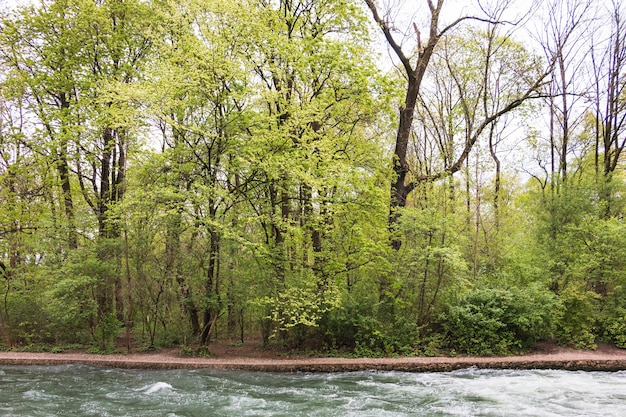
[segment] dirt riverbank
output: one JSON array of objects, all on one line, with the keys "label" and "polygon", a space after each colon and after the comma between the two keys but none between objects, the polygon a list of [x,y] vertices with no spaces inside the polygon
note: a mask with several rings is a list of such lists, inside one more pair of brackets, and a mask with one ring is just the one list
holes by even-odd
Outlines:
[{"label": "dirt riverbank", "polygon": [[56,365],[76,363],[119,368],[154,369],[197,369],[202,368],[278,372],[341,372],[371,370],[388,370],[422,372],[447,371],[472,367],[498,369],[554,369],[596,371],[611,371],[626,370],[626,350],[604,345],[593,351],[583,351],[548,345],[540,346],[534,351],[525,355],[505,357],[411,357],[389,358],[329,358],[325,357],[293,356],[283,353],[260,350],[251,345],[233,346],[224,343],[210,346],[211,357],[192,357],[182,356],[179,348],[146,353],[112,354],[108,355],[88,354],[80,351],[61,353],[34,353],[5,351],[0,353],[0,365]]}]

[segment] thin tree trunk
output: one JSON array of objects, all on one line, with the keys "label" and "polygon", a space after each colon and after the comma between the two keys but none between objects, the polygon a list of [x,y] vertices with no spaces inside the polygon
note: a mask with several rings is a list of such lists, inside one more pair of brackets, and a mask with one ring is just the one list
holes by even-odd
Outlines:
[{"label": "thin tree trunk", "polygon": [[[67,127],[63,127],[64,134],[59,147],[56,151],[57,160],[56,165],[59,176],[63,198],[63,202],[67,223],[68,248],[72,249],[77,249],[78,245],[77,233],[75,223],[75,213],[73,201],[69,166],[67,158],[68,146],[66,135]],[[65,93],[59,94],[60,106],[63,112],[68,112],[70,107],[70,103]],[[52,134],[51,128],[47,126],[49,133]]]},{"label": "thin tree trunk", "polygon": [[[209,254],[209,261],[207,269],[207,277],[205,285],[205,296],[208,301],[215,297],[216,301],[219,297],[219,262],[220,238],[218,233],[212,230],[210,231]],[[219,309],[215,306],[207,305],[204,309],[204,324],[201,336],[200,343],[203,344],[207,343],[211,332],[214,326],[210,325],[218,317]]]},{"label": "thin tree trunk", "polygon": [[124,258],[127,289],[127,294],[126,311],[124,323],[126,334],[127,353],[131,351],[131,331],[133,326],[134,306],[132,290],[132,279],[130,269],[128,235],[126,230],[124,230]]},{"label": "thin tree trunk", "polygon": [[492,124],[490,128],[489,137],[489,149],[491,157],[494,162],[496,167],[495,171],[494,186],[494,194],[493,201],[494,213],[495,225],[497,231],[500,227],[500,199],[501,177],[501,162],[497,155],[494,142],[495,128],[495,124]]},{"label": "thin tree trunk", "polygon": [[0,278],[4,281],[6,281],[7,290],[5,292],[3,305],[0,311],[0,333],[6,347],[12,347],[12,341],[9,332],[6,330],[3,309],[5,313],[7,310],[7,302],[9,287],[9,274],[6,267],[2,261],[0,261]]},{"label": "thin tree trunk", "polygon": [[563,87],[563,91],[561,95],[562,105],[563,106],[562,113],[563,122],[562,129],[562,139],[560,159],[559,170],[561,183],[565,186],[567,182],[568,169],[567,158],[569,146],[569,139],[570,135],[569,126],[569,108],[568,97],[566,91],[567,83],[565,63],[561,55],[559,61],[560,79]]}]

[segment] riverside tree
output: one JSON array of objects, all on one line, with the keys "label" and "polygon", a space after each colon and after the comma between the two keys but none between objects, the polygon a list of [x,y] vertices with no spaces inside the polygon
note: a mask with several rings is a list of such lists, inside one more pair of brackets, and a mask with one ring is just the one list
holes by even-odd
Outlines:
[{"label": "riverside tree", "polygon": [[[392,228],[399,215],[396,209],[406,207],[408,195],[423,181],[432,181],[453,174],[462,168],[474,145],[483,132],[499,118],[516,108],[529,99],[541,96],[541,88],[547,76],[551,73],[557,53],[549,57],[544,70],[531,78],[524,79],[526,86],[495,108],[483,108],[487,111],[476,120],[470,134],[466,137],[462,152],[441,169],[426,175],[417,175],[407,158],[411,136],[415,122],[424,123],[420,120],[415,120],[416,105],[432,59],[442,40],[446,35],[468,23],[478,22],[488,26],[510,24],[503,20],[503,14],[510,2],[503,2],[491,10],[482,8],[483,16],[464,15],[444,23],[442,16],[444,9],[444,0],[428,1],[427,5],[430,16],[426,23],[425,40],[417,24],[412,22],[417,42],[415,48],[404,51],[402,43],[396,37],[393,23],[385,17],[388,11],[381,10],[374,0],[365,0],[375,22],[383,33],[389,47],[399,62],[399,66],[406,83],[405,95],[400,110],[393,160],[395,177],[391,184],[390,223]],[[484,49],[485,58],[481,60],[484,69],[482,72],[488,76],[490,71],[492,48]],[[401,240],[396,238],[392,242],[392,247],[396,250],[400,248]],[[492,28],[488,33],[495,33]],[[571,31],[572,26],[565,29]]]},{"label": "riverside tree", "polygon": [[[266,344],[304,348],[348,349],[362,355],[457,352],[506,353],[526,348],[541,338],[555,338],[564,344],[590,346],[602,339],[624,345],[624,260],[622,23],[620,7],[611,8],[610,19],[596,20],[605,11],[593,4],[555,0],[533,15],[519,15],[510,1],[480,2],[476,15],[455,15],[450,3],[427,1],[402,34],[401,9],[373,1],[329,0],[124,1],[48,0],[4,14],[0,26],[0,239],[0,344],[87,343],[106,351],[123,337],[126,348],[180,345],[195,345],[204,354],[215,339],[260,337]],[[382,34],[398,66],[385,72],[376,62],[375,34]],[[605,39],[591,29],[607,21]],[[530,153],[540,164],[528,165]]]},{"label": "riverside tree", "polygon": [[[18,10],[2,23],[2,63],[9,70],[7,80],[21,96],[29,125],[22,142],[56,169],[56,184],[64,215],[62,228],[65,232],[66,253],[95,244],[98,260],[110,266],[102,269],[94,296],[99,305],[95,323],[109,315],[121,321],[125,318],[120,274],[119,229],[110,215],[112,208],[123,199],[128,155],[132,149],[137,121],[133,107],[125,96],[128,86],[139,79],[142,65],[149,49],[147,5],[135,2],[51,1]],[[95,217],[95,224],[81,212],[80,226],[76,215],[80,197]]]}]

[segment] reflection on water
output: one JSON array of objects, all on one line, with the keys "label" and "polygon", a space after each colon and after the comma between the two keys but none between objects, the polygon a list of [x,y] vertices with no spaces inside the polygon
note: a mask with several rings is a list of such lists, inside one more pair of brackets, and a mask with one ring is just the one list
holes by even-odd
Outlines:
[{"label": "reflection on water", "polygon": [[284,374],[214,371],[206,370],[177,370],[157,371],[108,369],[78,365],[48,367],[0,367],[0,416],[299,416],[542,416],[626,416],[626,372],[607,373],[595,372],[480,370],[474,369],[445,373],[366,372],[327,374]]}]

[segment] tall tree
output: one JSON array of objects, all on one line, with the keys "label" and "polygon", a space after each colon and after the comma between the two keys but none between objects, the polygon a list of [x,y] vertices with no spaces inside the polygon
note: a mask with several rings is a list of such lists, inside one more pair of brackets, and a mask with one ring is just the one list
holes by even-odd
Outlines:
[{"label": "tall tree", "polygon": [[[395,177],[391,185],[390,216],[390,226],[393,228],[398,219],[399,213],[397,209],[406,206],[408,196],[421,182],[434,180],[453,174],[462,168],[474,145],[484,130],[500,117],[518,107],[526,100],[540,95],[540,89],[554,64],[553,59],[549,59],[545,69],[532,79],[525,79],[526,88],[511,97],[498,108],[483,115],[476,122],[471,134],[466,138],[462,151],[449,165],[438,171],[427,175],[416,175],[411,168],[407,156],[411,134],[414,129],[415,111],[418,97],[432,58],[443,37],[456,28],[467,22],[481,22],[486,25],[498,25],[506,23],[498,20],[498,14],[491,15],[484,10],[485,16],[460,16],[440,29],[440,22],[444,5],[444,0],[426,2],[430,16],[428,22],[428,39],[424,40],[417,24],[413,24],[417,41],[415,55],[404,50],[402,45],[395,37],[393,23],[382,14],[374,0],[364,0],[371,11],[375,22],[380,27],[389,46],[400,62],[400,68],[406,81],[405,95],[400,111],[393,160]],[[397,238],[390,243],[394,249],[399,249],[402,242]],[[484,60],[484,66],[490,66],[489,60]]]},{"label": "tall tree", "polygon": [[[333,302],[333,286],[331,270],[333,249],[330,238],[335,225],[333,218],[336,204],[348,204],[361,187],[378,175],[366,153],[376,147],[364,130],[375,111],[373,98],[375,71],[365,49],[367,37],[363,15],[357,6],[350,1],[323,2],[282,0],[278,2],[260,2],[257,11],[259,17],[248,31],[251,42],[247,54],[254,70],[258,91],[258,120],[250,129],[252,150],[247,159],[258,171],[259,186],[250,197],[251,207],[258,216],[273,274],[267,285],[271,313],[279,327],[315,326],[321,311]],[[308,303],[319,311],[310,318],[299,312],[302,303]],[[360,176],[364,179],[351,185]]]},{"label": "tall tree", "polygon": [[591,53],[594,85],[591,98],[595,105],[593,111],[595,115],[594,137],[595,141],[595,153],[594,157],[597,180],[601,188],[600,193],[605,204],[605,214],[610,215],[620,211],[613,207],[613,176],[619,165],[626,143],[626,48],[626,23],[624,15],[626,11],[622,3],[613,2],[609,11],[611,25],[608,41],[597,40],[593,43]]},{"label": "tall tree", "polygon": [[[96,232],[100,239],[119,238],[119,232],[109,218],[109,210],[123,198],[128,153],[137,120],[127,93],[129,85],[137,80],[150,46],[147,28],[149,24],[149,6],[143,2],[74,0],[58,0],[19,9],[6,20],[2,34],[2,58],[11,69],[9,75],[11,82],[20,84],[24,102],[28,104],[27,111],[34,115],[26,144],[34,151],[50,159],[56,168],[61,200],[66,219],[67,245],[70,250],[78,248],[78,228],[76,223],[77,185],[96,218]],[[114,310],[119,320],[123,318],[122,286],[119,274],[103,278],[99,299],[101,315]],[[105,260],[119,263],[119,258]],[[92,233],[87,231],[83,236],[88,236]]]},{"label": "tall tree", "polygon": [[[104,314],[114,308],[117,320],[124,321],[124,306],[120,243],[121,233],[119,227],[110,215],[111,209],[124,198],[128,154],[134,144],[139,122],[132,100],[131,86],[141,79],[143,68],[148,56],[152,42],[149,32],[151,11],[148,5],[142,2],[110,0],[99,4],[90,2],[83,5],[82,13],[76,19],[89,21],[87,44],[82,50],[86,65],[78,71],[90,70],[90,74],[85,80],[80,92],[86,110],[83,117],[91,122],[91,127],[83,130],[80,141],[76,143],[76,173],[83,197],[97,218],[97,231],[105,246],[102,256],[115,265],[112,276],[106,277],[99,299],[100,308]],[[106,243],[108,239],[119,240],[112,247]]]},{"label": "tall tree", "polygon": [[585,109],[581,104],[589,87],[588,78],[579,76],[586,71],[585,57],[577,52],[585,45],[588,36],[585,32],[585,28],[581,23],[591,20],[591,2],[565,1],[547,3],[547,18],[546,27],[549,29],[540,35],[546,38],[542,41],[547,59],[554,56],[555,66],[548,85],[546,98],[549,108],[549,126],[548,130],[550,147],[550,185],[552,194],[559,193],[561,186],[567,186],[569,166],[568,161],[575,150],[575,137],[584,119]]},{"label": "tall tree", "polygon": [[[240,184],[234,184],[229,164],[241,145],[240,136],[245,133],[245,112],[248,75],[243,62],[243,39],[239,37],[239,28],[235,23],[245,9],[238,10],[232,3],[188,1],[173,8],[163,7],[167,20],[164,24],[165,41],[159,46],[163,59],[155,72],[152,87],[153,109],[163,130],[169,177],[174,182],[169,185],[172,194],[166,243],[166,272],[175,276],[194,332],[199,336],[202,344],[207,342],[223,309],[222,278],[222,242],[229,220],[226,216],[234,204]],[[183,224],[185,220],[192,223],[185,226],[194,231],[187,246],[198,251],[198,266],[203,272],[202,286],[196,288],[202,296],[198,304],[191,293],[194,287],[178,266]],[[198,313],[202,313],[202,323],[198,317]]]},{"label": "tall tree", "polygon": [[79,124],[76,109],[78,84],[75,69],[80,66],[80,50],[83,45],[83,40],[78,33],[71,34],[72,29],[71,20],[77,13],[76,8],[61,2],[52,2],[37,8],[33,6],[20,9],[3,21],[2,40],[2,59],[8,71],[7,78],[15,85],[21,86],[17,91],[21,92],[25,110],[34,114],[43,127],[41,136],[32,126],[24,142],[35,151],[49,158],[57,173],[60,198],[65,216],[67,235],[67,246],[71,249],[76,249],[78,244],[75,220],[75,196],[73,190],[70,165],[72,149],[72,142],[76,135],[76,128]]}]

